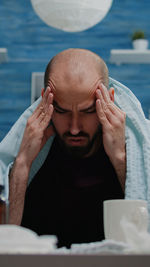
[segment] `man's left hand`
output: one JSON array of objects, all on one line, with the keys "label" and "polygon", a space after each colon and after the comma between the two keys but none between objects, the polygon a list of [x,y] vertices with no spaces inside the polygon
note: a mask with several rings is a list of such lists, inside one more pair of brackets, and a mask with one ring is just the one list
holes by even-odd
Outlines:
[{"label": "man's left hand", "polygon": [[114,102],[111,98],[111,95],[105,86],[101,83],[98,87],[96,91],[96,107],[97,115],[102,126],[103,143],[105,151],[113,165],[115,169],[121,184],[123,188],[124,186],[125,181],[126,163],[125,139],[125,126],[126,114],[116,106]]}]

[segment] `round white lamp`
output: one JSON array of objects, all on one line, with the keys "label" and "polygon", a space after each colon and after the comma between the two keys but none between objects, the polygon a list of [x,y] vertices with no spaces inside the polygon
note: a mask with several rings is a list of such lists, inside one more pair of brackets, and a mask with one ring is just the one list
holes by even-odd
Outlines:
[{"label": "round white lamp", "polygon": [[42,20],[48,25],[61,30],[69,32],[79,32],[87,29],[93,26],[101,21],[105,16],[109,10],[112,4],[112,0],[31,0],[32,5],[35,11]]}]

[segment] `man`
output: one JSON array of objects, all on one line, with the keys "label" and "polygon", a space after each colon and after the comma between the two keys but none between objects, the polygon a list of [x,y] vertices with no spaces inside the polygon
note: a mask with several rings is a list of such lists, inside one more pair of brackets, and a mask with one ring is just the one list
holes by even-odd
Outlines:
[{"label": "man", "polygon": [[[20,224],[23,213],[22,225],[30,228],[40,234],[56,234],[60,245],[70,246],[71,243],[87,242],[100,240],[104,238],[103,231],[103,214],[102,204],[104,199],[113,198],[123,198],[124,192],[126,162],[125,143],[125,113],[114,104],[114,89],[110,88],[108,92],[108,71],[106,66],[102,59],[93,53],[89,51],[78,49],[70,49],[60,53],[52,59],[47,68],[45,76],[45,93],[42,89],[42,101],[28,120],[20,148],[10,175],[10,223],[15,223]],[[27,190],[27,183],[31,166],[40,151],[46,142],[55,132],[56,135],[52,147],[44,164]],[[43,192],[42,187],[42,183],[47,184],[47,193]]]},{"label": "man", "polygon": [[[58,238],[58,247],[65,246],[69,247],[73,243],[79,243],[96,241],[104,239],[103,226],[103,201],[107,199],[128,197],[139,198],[148,198],[141,186],[140,178],[135,182],[135,172],[138,167],[139,177],[143,178],[145,164],[141,163],[141,157],[142,153],[138,145],[138,157],[131,155],[133,146],[137,147],[137,139],[139,141],[140,131],[142,131],[142,140],[146,140],[145,144],[149,146],[147,135],[149,131],[148,124],[143,114],[138,101],[126,87],[121,88],[120,84],[114,81],[117,100],[127,110],[126,141],[125,140],[125,132],[126,114],[114,102],[114,87],[109,87],[108,70],[106,64],[99,56],[88,50],[76,49],[68,49],[55,56],[48,65],[45,74],[45,92],[42,88],[42,99],[35,109],[31,106],[22,116],[3,141],[0,147],[0,156],[2,164],[0,171],[6,178],[8,172],[10,179],[9,185],[10,217],[10,223],[21,225],[29,228],[40,234],[55,234]],[[6,195],[8,195],[7,178],[5,179]],[[133,123],[130,119],[132,115],[130,111],[133,106]],[[139,117],[143,122],[142,126],[138,123]],[[11,147],[7,148],[11,140]],[[124,195],[126,177],[126,191]],[[135,163],[131,164],[135,157]],[[140,192],[136,189],[140,187]],[[144,147],[142,143],[142,151]]]}]

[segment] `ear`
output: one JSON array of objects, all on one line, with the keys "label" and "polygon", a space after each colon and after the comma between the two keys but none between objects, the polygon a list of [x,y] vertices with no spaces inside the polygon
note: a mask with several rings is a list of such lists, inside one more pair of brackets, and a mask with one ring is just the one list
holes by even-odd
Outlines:
[{"label": "ear", "polygon": [[109,94],[112,101],[114,102],[114,88],[112,86],[109,90]]},{"label": "ear", "polygon": [[44,92],[44,88],[41,89],[41,95],[43,99]]}]

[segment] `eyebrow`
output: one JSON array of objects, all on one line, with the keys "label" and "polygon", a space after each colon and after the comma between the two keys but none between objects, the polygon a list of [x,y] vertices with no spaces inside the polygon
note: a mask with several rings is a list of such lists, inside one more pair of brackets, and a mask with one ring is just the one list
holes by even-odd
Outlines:
[{"label": "eyebrow", "polygon": [[[70,112],[70,110],[66,109],[63,108],[58,105],[56,101],[53,101],[53,103],[54,107],[55,107],[64,112]],[[90,106],[84,109],[78,110],[81,112],[86,112],[94,108],[95,108],[95,100]]]}]

